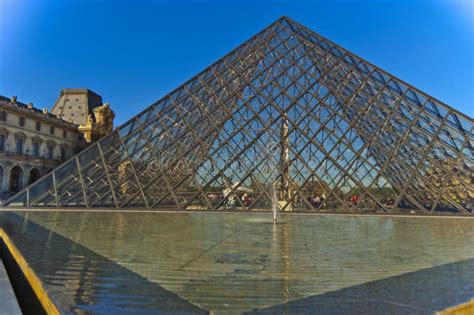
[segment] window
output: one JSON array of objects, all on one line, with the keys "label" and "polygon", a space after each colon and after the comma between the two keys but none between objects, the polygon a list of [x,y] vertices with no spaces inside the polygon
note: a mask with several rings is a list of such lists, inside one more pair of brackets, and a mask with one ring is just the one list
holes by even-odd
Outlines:
[{"label": "window", "polygon": [[60,155],[61,161],[65,161],[66,159],[66,155],[67,149],[65,147],[61,147],[60,150]]},{"label": "window", "polygon": [[55,134],[55,129],[52,125],[50,128],[50,134],[53,135]]},{"label": "window", "polygon": [[63,130],[63,138],[67,138],[67,131],[65,130]]},{"label": "window", "polygon": [[0,152],[3,152],[5,150],[5,146],[6,136],[4,134],[0,134]]},{"label": "window", "polygon": [[19,117],[19,125],[22,127],[24,127],[25,123],[25,118],[23,117]]},{"label": "window", "polygon": [[36,121],[35,126],[36,131],[41,131],[41,123],[38,121]]},{"label": "window", "polygon": [[22,138],[17,138],[16,141],[16,153],[20,155],[23,154],[24,143],[24,139]]},{"label": "window", "polygon": [[40,143],[38,142],[33,142],[33,152],[32,152],[34,157],[39,157],[40,153]]},{"label": "window", "polygon": [[51,160],[53,159],[54,149],[54,145],[52,144],[48,144],[47,149],[47,158]]},{"label": "window", "polygon": [[0,111],[0,121],[6,122],[4,121],[6,121],[6,117],[7,115],[6,111]]}]

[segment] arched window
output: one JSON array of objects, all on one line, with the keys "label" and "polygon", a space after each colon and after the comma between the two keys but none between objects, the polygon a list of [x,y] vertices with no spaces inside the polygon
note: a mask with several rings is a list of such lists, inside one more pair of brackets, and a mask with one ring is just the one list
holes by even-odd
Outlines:
[{"label": "arched window", "polygon": [[23,170],[18,166],[14,166],[10,172],[9,192],[12,193],[18,192],[21,188],[21,183],[23,175]]},{"label": "arched window", "polygon": [[32,184],[40,178],[40,171],[38,169],[34,168],[30,171],[28,178],[28,185]]},{"label": "arched window", "polygon": [[50,161],[51,160],[54,158],[54,151],[55,147],[54,143],[48,143],[47,146],[47,157]]}]

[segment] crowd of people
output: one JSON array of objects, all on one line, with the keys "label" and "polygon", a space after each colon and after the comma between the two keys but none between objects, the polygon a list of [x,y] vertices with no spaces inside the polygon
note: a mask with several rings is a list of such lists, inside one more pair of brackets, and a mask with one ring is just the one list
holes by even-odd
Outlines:
[{"label": "crowd of people", "polygon": [[381,200],[382,204],[389,208],[393,207],[395,204],[395,200],[392,198],[385,198]]},{"label": "crowd of people", "polygon": [[316,195],[311,195],[307,197],[307,201],[308,201],[310,205],[316,208],[320,208],[319,207],[324,205],[324,201],[326,200],[326,197],[324,193],[320,196]]},{"label": "crowd of people", "polygon": [[[228,196],[226,201],[225,206],[228,208],[237,207],[241,205],[242,205],[245,207],[249,207],[252,203],[253,200],[251,196],[246,193],[244,193],[241,197],[237,196],[235,196],[232,194]],[[239,203],[237,198],[240,198],[241,202],[241,204]]]},{"label": "crowd of people", "polygon": [[[392,208],[395,204],[395,200],[392,198],[384,198],[377,202],[369,198],[362,200],[360,195],[352,194],[345,198],[348,208],[354,208],[359,207],[376,210],[376,211],[381,210],[383,206],[387,208]],[[249,193],[238,194],[230,194],[226,197],[222,194],[212,194],[208,196],[211,201],[219,202],[220,200],[225,199],[224,206],[227,208],[243,207],[247,208],[251,207],[254,201],[253,197]],[[327,207],[331,207],[334,205],[327,205],[328,200],[324,193],[320,195],[312,194],[306,197],[306,201],[315,209],[319,209]],[[292,202],[301,202],[302,199],[297,198]]]}]

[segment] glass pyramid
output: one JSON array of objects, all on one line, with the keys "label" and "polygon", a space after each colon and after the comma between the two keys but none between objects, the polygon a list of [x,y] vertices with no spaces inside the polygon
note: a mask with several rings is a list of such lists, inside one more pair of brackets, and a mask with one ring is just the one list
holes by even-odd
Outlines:
[{"label": "glass pyramid", "polygon": [[267,209],[275,206],[284,211],[401,212],[414,213],[445,212],[473,214],[474,184],[473,119],[440,102],[286,17],[282,17],[249,40],[172,92],[121,126],[9,200],[6,204],[34,207],[78,207],[212,209]]}]

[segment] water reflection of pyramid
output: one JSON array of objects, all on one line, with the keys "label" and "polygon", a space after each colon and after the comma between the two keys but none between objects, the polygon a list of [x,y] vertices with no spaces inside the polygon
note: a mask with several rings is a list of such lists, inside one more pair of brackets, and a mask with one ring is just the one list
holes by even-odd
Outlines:
[{"label": "water reflection of pyramid", "polygon": [[246,209],[270,208],[274,203],[284,210],[343,211],[371,211],[384,212],[407,209],[419,212],[446,211],[472,214],[474,193],[473,180],[474,150],[473,119],[419,91],[288,18],[283,17],[98,142],[94,144],[9,200],[9,205],[76,207],[215,209],[231,208]]}]

